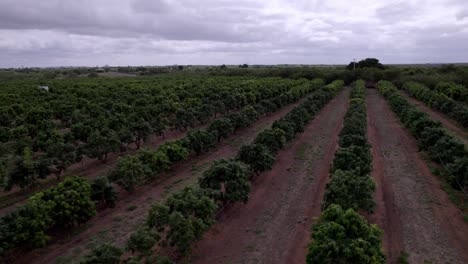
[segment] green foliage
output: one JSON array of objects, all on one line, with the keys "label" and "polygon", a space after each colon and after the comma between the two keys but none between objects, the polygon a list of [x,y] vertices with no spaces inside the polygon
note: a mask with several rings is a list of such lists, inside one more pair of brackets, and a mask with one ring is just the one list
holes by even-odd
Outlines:
[{"label": "green foliage", "polygon": [[190,253],[192,243],[200,239],[214,221],[214,215],[216,208],[216,203],[202,191],[186,188],[181,191],[174,194],[166,200],[164,205],[157,203],[152,206],[149,212],[148,217],[146,222],[148,227],[158,233],[159,237],[164,238],[162,241],[162,246],[175,246],[181,254],[186,255]]},{"label": "green foliage", "polygon": [[107,177],[102,176],[95,178],[91,183],[90,188],[91,186],[91,199],[99,204],[104,205],[111,208],[115,207],[115,206],[117,199],[117,193],[110,182]]},{"label": "green foliage", "polygon": [[468,103],[468,90],[465,86],[458,84],[454,82],[439,82],[435,87],[435,91],[442,93],[447,96],[456,101],[460,101],[463,102]]},{"label": "green foliage", "polygon": [[272,129],[280,129],[284,131],[286,141],[289,141],[295,138],[296,133],[295,129],[295,125],[291,122],[287,121],[287,120],[282,118],[282,119],[274,121],[272,125]]},{"label": "green foliage", "polygon": [[358,175],[365,175],[369,173],[372,165],[371,162],[372,157],[368,148],[359,146],[353,146],[355,145],[345,148],[339,148],[335,154],[335,158],[333,162],[333,167],[332,172],[337,170],[341,170],[354,171]]},{"label": "green foliage", "polygon": [[120,144],[119,137],[115,131],[108,129],[104,129],[100,131],[96,131],[92,132],[87,140],[85,147],[85,152],[88,157],[92,158],[96,158],[105,162],[109,153],[119,150]]},{"label": "green foliage", "polygon": [[254,142],[254,144],[260,144],[264,146],[269,149],[272,153],[276,153],[281,149],[282,149],[286,142],[285,132],[280,129],[277,128],[273,129],[267,129],[259,133],[256,138]]},{"label": "green foliage", "polygon": [[141,228],[131,234],[127,242],[126,248],[132,252],[132,253],[137,252],[146,256],[150,255],[151,251],[151,250],[154,246],[159,240],[160,239],[158,235],[158,234],[151,230],[146,228]]},{"label": "green foliage", "polygon": [[329,183],[327,183],[324,198],[323,208],[327,208],[330,204],[336,204],[341,206],[345,210],[350,208],[354,210],[362,209],[372,213],[375,208],[375,203],[373,199],[373,194],[376,187],[374,182],[371,177],[358,175],[351,171],[336,170],[332,175]]},{"label": "green foliage", "polygon": [[401,251],[399,256],[397,260],[397,264],[409,264],[409,259],[408,261],[409,255],[409,254],[403,251]]},{"label": "green foliage", "polygon": [[22,156],[16,157],[13,169],[11,169],[7,177],[4,188],[7,191],[11,190],[15,185],[21,188],[29,188],[35,186],[39,177],[38,176],[37,172],[34,167],[35,164],[32,157],[32,152],[29,147],[24,148]]},{"label": "green foliage", "polygon": [[65,180],[54,187],[52,187],[42,192],[36,194],[32,197],[38,196],[40,200],[47,202],[52,202],[53,206],[50,215],[53,220],[55,225],[63,227],[70,227],[76,224],[80,224],[86,222],[96,214],[95,206],[91,199],[91,187],[87,180],[81,177],[74,176],[65,178]]},{"label": "green foliage", "polygon": [[440,83],[436,86],[436,90],[432,90],[423,85],[419,83],[413,82],[408,82],[403,85],[403,89],[407,91],[409,94],[417,99],[422,101],[429,106],[444,113],[458,121],[464,128],[468,127],[468,106],[462,103],[456,101],[445,94],[445,93],[452,94],[454,93],[453,89],[456,89],[460,91],[465,91],[466,94],[468,94],[468,90],[453,84]]},{"label": "green foliage", "polygon": [[193,130],[188,132],[187,136],[185,137],[188,148],[194,151],[198,155],[209,150],[209,149],[213,148],[216,142],[216,136],[213,134],[207,131],[201,130]]},{"label": "green foliage", "polygon": [[127,191],[131,193],[135,191],[135,186],[141,183],[145,176],[151,173],[150,168],[146,165],[141,162],[136,156],[126,156],[118,159],[117,165],[115,170],[109,175],[109,179],[117,184]]},{"label": "green foliage", "polygon": [[226,118],[222,118],[216,120],[211,123],[207,130],[209,132],[217,136],[218,143],[222,138],[226,138],[233,132],[234,128],[233,124],[231,123],[230,119]]},{"label": "green foliage", "polygon": [[64,143],[63,141],[58,141],[56,142],[50,143],[46,149],[46,153],[49,160],[52,166],[51,171],[55,173],[58,179],[62,172],[68,167],[79,160],[79,158],[76,153],[75,148],[72,144],[68,143]]},{"label": "green foliage", "polygon": [[122,249],[108,244],[102,244],[95,248],[88,254],[81,259],[80,264],[119,264],[120,262],[120,258],[123,254],[124,253]]},{"label": "green foliage", "polygon": [[373,199],[373,194],[375,190],[375,184],[368,174],[371,170],[372,162],[372,157],[370,151],[370,147],[367,141],[367,126],[365,100],[365,81],[359,80],[354,83],[349,107],[344,119],[344,124],[339,136],[339,140],[340,148],[336,151],[335,156],[331,170],[331,180],[326,186],[323,205],[323,210],[332,204],[340,205],[344,209],[364,210],[372,213],[376,205]]},{"label": "green foliage", "polygon": [[151,125],[142,118],[137,119],[136,117],[130,117],[129,119],[134,121],[130,123],[130,130],[132,131],[133,137],[134,142],[138,150],[140,147],[141,141],[147,141],[153,132]]},{"label": "green foliage", "polygon": [[145,176],[153,177],[158,173],[165,171],[169,169],[171,165],[171,162],[167,156],[166,152],[159,149],[155,151],[144,149],[142,149],[138,151],[137,155],[139,160],[151,170],[150,174]]},{"label": "green foliage", "polygon": [[253,144],[251,145],[246,145],[241,147],[238,154],[238,159],[246,164],[248,164],[254,173],[259,173],[271,169],[275,160],[275,158],[271,153],[264,145],[258,144]]},{"label": "green foliage", "polygon": [[312,238],[313,242],[309,245],[306,263],[328,263],[332,264],[339,263],[385,263],[385,257],[383,253],[380,238],[382,231],[375,225],[368,224],[366,220],[352,209],[344,210],[339,205],[330,205],[321,215],[319,221],[313,228]]},{"label": "green foliage", "polygon": [[363,60],[362,60],[357,63],[353,62],[350,63],[347,67],[348,70],[352,70],[355,68],[371,68],[384,69],[385,67],[380,63],[378,59],[372,58],[367,58]]},{"label": "green foliage", "polygon": [[165,153],[169,160],[172,164],[182,160],[184,160],[188,157],[189,153],[189,150],[185,147],[183,146],[183,142],[179,140],[175,141],[170,141],[166,142],[160,146],[159,151]]},{"label": "green foliage", "polygon": [[53,202],[43,202],[41,199],[42,194],[39,194],[32,197],[25,205],[20,207],[15,211],[0,218],[0,256],[4,254],[13,248],[20,247],[37,247],[44,246],[50,238],[45,232],[53,225],[54,220],[51,217],[51,211],[53,207]]},{"label": "green foliage", "polygon": [[210,168],[204,172],[203,177],[199,179],[199,184],[201,188],[209,189],[217,192],[216,199],[224,203],[231,202],[241,201],[245,203],[248,201],[248,195],[250,191],[250,181],[249,183],[250,172],[247,166],[242,162],[234,160],[229,160],[219,159],[221,160],[216,160]]},{"label": "green foliage", "polygon": [[37,247],[44,246],[50,238],[46,232],[51,228],[56,226],[61,227],[69,227],[73,225],[82,223],[90,219],[96,213],[94,205],[90,199],[90,188],[88,183],[85,179],[78,177],[68,177],[61,183],[42,192],[39,192],[32,196],[25,205],[20,207],[15,211],[0,218],[0,255],[5,253],[9,250],[19,247]]},{"label": "green foliage", "polygon": [[447,170],[446,174],[447,180],[454,188],[459,189],[465,188],[468,184],[468,156],[463,156],[465,157],[458,158],[452,163],[451,163],[447,166]]}]

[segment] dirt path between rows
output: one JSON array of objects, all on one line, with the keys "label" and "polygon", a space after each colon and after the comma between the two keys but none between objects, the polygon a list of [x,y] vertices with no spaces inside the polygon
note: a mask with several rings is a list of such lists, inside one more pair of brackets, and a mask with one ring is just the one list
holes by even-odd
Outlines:
[{"label": "dirt path between rows", "polygon": [[200,176],[215,159],[234,157],[242,145],[250,143],[259,132],[269,127],[276,120],[285,115],[305,99],[301,99],[297,102],[287,106],[276,112],[262,118],[247,128],[242,129],[219,144],[217,148],[210,152],[193,158],[176,166],[171,172],[160,176],[160,180],[140,187],[131,195],[127,195],[124,191],[120,192],[121,196],[116,208],[102,211],[76,234],[61,238],[45,248],[39,249],[16,259],[14,263],[52,263],[56,262],[67,263],[79,263],[79,257],[100,243],[111,243],[123,247],[129,235],[142,223],[152,203],[163,200],[170,194],[187,186],[195,184]]},{"label": "dirt path between rows", "polygon": [[310,239],[310,229],[312,225],[313,218],[320,214],[323,194],[325,185],[328,179],[328,173],[337,145],[337,140],[347,108],[350,89],[347,88],[319,112],[315,119],[306,126],[305,131],[280,152],[271,171],[259,175],[253,184],[251,194],[247,204],[236,204],[223,213],[220,220],[195,247],[193,255],[193,263],[305,263],[306,247]]},{"label": "dirt path between rows", "polygon": [[375,178],[378,186],[376,194],[377,209],[376,214],[371,218],[385,231],[384,240],[385,249],[389,259],[389,263],[394,263],[401,249],[410,254],[409,263],[468,263],[468,226],[463,219],[462,212],[451,203],[446,193],[442,190],[440,182],[431,172],[419,154],[417,144],[407,130],[403,128],[385,100],[376,90],[370,89],[366,91],[369,123],[369,140],[372,146],[373,162],[374,168],[372,174]]},{"label": "dirt path between rows", "polygon": [[468,131],[451,118],[435,110],[434,110],[427,106],[422,102],[412,97],[405,92],[400,90],[400,94],[413,105],[422,111],[428,114],[433,120],[441,122],[448,132],[461,141],[468,147]]}]

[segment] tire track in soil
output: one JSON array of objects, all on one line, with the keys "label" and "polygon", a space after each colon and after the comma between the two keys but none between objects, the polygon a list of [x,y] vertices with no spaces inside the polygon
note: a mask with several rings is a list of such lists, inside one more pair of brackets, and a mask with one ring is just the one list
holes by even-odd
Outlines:
[{"label": "tire track in soil", "polygon": [[405,92],[400,90],[400,94],[413,105],[420,110],[428,114],[433,120],[441,122],[448,132],[456,138],[457,138],[466,146],[468,146],[468,131],[465,129],[456,121],[442,113],[435,110],[427,106],[422,102],[416,99]]},{"label": "tire track in soil", "polygon": [[344,116],[348,107],[349,88],[345,88],[341,93],[328,103],[306,127],[304,132],[300,134],[280,152],[272,170],[259,175],[253,183],[251,195],[247,204],[235,204],[221,215],[221,218],[195,247],[193,255],[193,263],[304,263],[307,251],[307,244],[310,240],[310,229],[314,218],[320,214],[323,194],[328,177],[328,172],[336,150],[338,135],[341,129]]},{"label": "tire track in soil", "polygon": [[369,93],[367,89],[366,103],[367,115],[367,122],[368,140],[371,145],[372,161],[372,168],[371,175],[374,179],[377,187],[374,197],[376,204],[376,209],[374,214],[370,216],[371,222],[378,225],[382,229],[384,230],[383,239],[384,252],[387,258],[387,263],[397,263],[397,259],[403,249],[402,232],[400,217],[398,210],[396,207],[394,193],[389,177],[384,170],[385,162],[385,153],[382,149],[381,140],[381,135],[376,133],[381,131],[377,131],[376,126],[376,120],[375,112],[370,110],[370,109],[374,110],[370,104],[376,105],[373,97],[369,96]]},{"label": "tire track in soil", "polygon": [[463,220],[462,212],[449,201],[447,194],[443,191],[437,178],[432,174],[427,165],[419,155],[417,145],[414,139],[407,130],[403,128],[385,100],[376,90],[368,89],[366,93],[367,106],[370,123],[370,129],[369,138],[373,148],[374,164],[374,169],[373,173],[378,185],[376,196],[377,210],[373,220],[385,229],[384,242],[386,252],[389,256],[389,262],[393,264],[401,249],[410,254],[409,259],[410,263],[424,263],[428,261],[432,263],[468,263],[468,252],[466,248],[468,244],[468,226]]},{"label": "tire track in soil", "polygon": [[[286,106],[279,110],[260,119],[249,127],[240,130],[235,134],[225,139],[212,151],[192,158],[175,166],[170,172],[160,175],[157,180],[140,187],[131,195],[122,190],[119,193],[119,200],[115,208],[103,210],[94,218],[87,223],[78,234],[60,237],[47,246],[17,257],[14,263],[53,263],[59,258],[65,259],[69,263],[79,262],[79,257],[87,252],[96,242],[105,242],[123,246],[129,236],[144,219],[152,203],[163,200],[170,194],[187,186],[195,184],[200,176],[214,160],[235,156],[242,145],[250,143],[260,131],[270,127],[272,123],[285,115],[305,100],[305,97],[297,102]],[[130,211],[133,206],[138,206]]]}]

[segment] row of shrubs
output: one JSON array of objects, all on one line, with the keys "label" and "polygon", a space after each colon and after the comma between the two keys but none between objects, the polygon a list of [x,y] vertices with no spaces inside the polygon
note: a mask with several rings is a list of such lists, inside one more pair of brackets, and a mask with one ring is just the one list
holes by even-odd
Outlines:
[{"label": "row of shrubs", "polygon": [[[220,139],[227,136],[240,128],[248,126],[263,115],[277,110],[284,105],[296,101],[311,91],[316,90],[324,85],[323,80],[317,79],[294,88],[276,98],[263,101],[253,107],[248,107],[237,113],[231,113],[215,121],[206,129],[191,130],[183,139],[165,142],[155,151],[141,150],[135,155],[130,155],[119,159],[115,169],[108,176],[95,178],[90,184],[86,179],[78,177],[68,177],[61,183],[42,192],[37,193],[30,198],[26,204],[0,219],[0,256],[13,249],[18,248],[25,249],[43,246],[50,240],[49,234],[58,228],[70,228],[77,224],[81,224],[92,218],[96,213],[96,207],[114,207],[117,200],[117,193],[111,184],[116,183],[129,192],[133,192],[137,184],[150,179],[161,172],[166,171],[175,163],[188,158],[191,153],[200,154],[215,146]],[[23,167],[28,168],[27,164]]]},{"label": "row of shrubs", "polygon": [[459,141],[451,135],[445,130],[440,122],[433,121],[427,114],[419,110],[403,98],[398,92],[396,88],[391,82],[381,80],[378,84],[378,89],[388,101],[392,109],[400,119],[404,126],[408,128],[413,136],[418,140],[420,150],[427,151],[431,159],[444,167],[443,173],[446,180],[453,187],[460,190],[466,190],[468,186],[468,154],[464,144]]},{"label": "row of shrubs", "polygon": [[[464,128],[468,127],[468,107],[465,103],[458,102],[444,94],[444,93],[437,90],[432,90],[428,88],[422,84],[414,82],[408,82],[403,85],[403,89],[409,93],[410,95],[423,102],[430,107],[439,111],[451,117],[460,123]],[[447,88],[449,87],[442,86],[442,87]]]},{"label": "row of shrubs", "polygon": [[365,99],[365,83],[362,79],[354,82],[349,108],[344,119],[344,124],[339,136],[339,148],[335,154],[333,165],[330,170],[330,180],[326,187],[322,208],[322,212],[317,224],[313,226],[312,241],[309,245],[306,263],[385,263],[385,259],[380,238],[382,232],[377,226],[369,224],[366,219],[355,212],[359,210],[373,212],[375,205],[373,194],[375,190],[375,183],[369,175],[372,167],[372,157],[370,151],[370,146],[367,140],[367,125]]},{"label": "row of shrubs", "polygon": [[330,204],[338,204],[344,209],[364,210],[372,213],[375,208],[375,203],[372,196],[375,190],[375,183],[369,175],[372,168],[372,158],[370,150],[370,146],[367,140],[367,124],[365,98],[365,83],[361,79],[355,82],[351,95],[349,107],[344,119],[344,124],[339,136],[339,148],[336,152],[332,167],[330,173],[330,180],[326,187],[323,205],[323,209],[327,208]]},{"label": "row of shrubs", "polygon": [[13,212],[6,215],[0,218],[0,256],[15,248],[28,248],[44,246],[50,238],[47,233],[52,229],[59,230],[72,227],[85,222],[92,218],[96,213],[95,205],[91,198],[91,189],[90,185],[86,179],[79,177],[68,177],[61,183],[44,191],[34,194],[25,205],[21,206]]},{"label": "row of shrubs", "polygon": [[442,93],[456,101],[465,102],[463,103],[468,104],[468,88],[460,84],[459,84],[452,82],[440,82],[435,86],[434,90],[438,92]]},{"label": "row of shrubs", "polygon": [[[214,222],[215,215],[225,204],[236,202],[247,202],[250,191],[251,181],[253,177],[271,168],[275,160],[275,155],[285,146],[286,142],[292,140],[296,134],[303,131],[305,126],[325,104],[331,100],[344,85],[344,81],[335,81],[313,93],[300,105],[273,124],[271,128],[265,130],[258,134],[252,144],[242,146],[237,156],[232,159],[221,159],[214,162],[203,174],[198,183],[198,187],[186,188],[170,196],[165,202],[153,204],[148,214],[145,224],[132,234],[127,241],[126,250],[131,251],[134,256],[130,258],[136,261],[145,258],[147,262],[170,261],[166,258],[154,257],[152,253],[153,248],[157,245],[159,249],[174,250],[183,256],[190,256],[192,244],[201,239],[204,234]],[[101,245],[84,258],[83,263],[92,263],[101,255],[107,256],[114,251],[121,254],[114,257],[115,261],[111,263],[117,263],[124,250],[108,245]]]}]

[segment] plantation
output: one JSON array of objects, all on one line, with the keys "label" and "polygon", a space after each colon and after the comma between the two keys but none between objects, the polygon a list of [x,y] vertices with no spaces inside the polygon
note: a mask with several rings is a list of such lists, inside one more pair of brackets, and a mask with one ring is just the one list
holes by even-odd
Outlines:
[{"label": "plantation", "polygon": [[468,156],[465,136],[467,121],[466,68],[385,66],[375,59],[366,59],[346,66],[328,67],[247,67],[197,70],[129,77],[38,78],[36,74],[5,77],[0,85],[0,184],[4,192],[0,196],[0,258],[6,263],[245,263],[253,260],[262,263],[434,263],[467,263],[468,234],[466,194],[468,190]]}]

